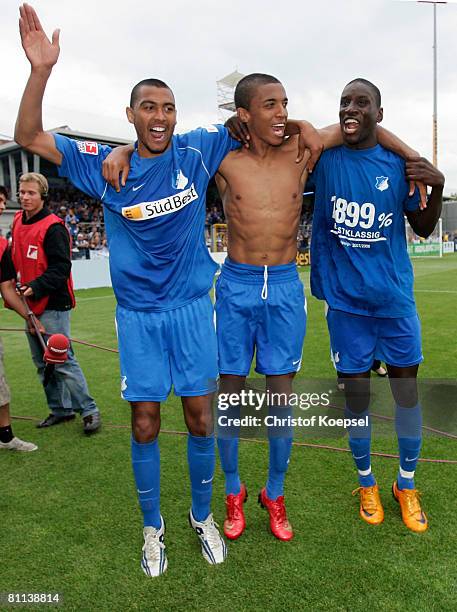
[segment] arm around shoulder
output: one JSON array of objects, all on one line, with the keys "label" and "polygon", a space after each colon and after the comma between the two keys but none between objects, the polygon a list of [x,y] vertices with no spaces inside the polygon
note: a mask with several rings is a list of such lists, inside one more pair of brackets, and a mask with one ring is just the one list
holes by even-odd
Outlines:
[{"label": "arm around shoulder", "polygon": [[432,187],[431,193],[428,199],[426,208],[419,210],[405,212],[408,220],[415,233],[422,237],[427,238],[433,231],[440,217],[442,208],[442,196],[444,187],[445,179],[443,174],[425,158],[419,158],[419,159],[407,161],[406,166],[406,174],[409,181],[421,182]]}]

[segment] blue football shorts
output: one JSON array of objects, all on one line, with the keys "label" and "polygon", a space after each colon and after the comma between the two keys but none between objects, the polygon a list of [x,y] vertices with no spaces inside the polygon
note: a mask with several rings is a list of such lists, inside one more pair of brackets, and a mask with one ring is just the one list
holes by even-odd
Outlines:
[{"label": "blue football shorts", "polygon": [[120,359],[121,393],[123,399],[133,402],[138,401],[164,401],[168,396],[173,385],[175,396],[197,396],[210,394],[216,390],[218,374],[217,367],[217,344],[214,323],[214,310],[210,297],[206,295],[182,307],[167,311],[154,312],[136,311],[117,306],[116,313],[116,321]]},{"label": "blue football shorts", "polygon": [[276,266],[256,266],[238,263],[226,259],[216,285],[216,300],[215,305],[220,374],[248,376],[255,351],[256,355],[256,372],[266,375],[279,375],[297,371],[301,368],[302,351],[306,328],[306,300],[302,283],[299,278],[295,263]]},{"label": "blue football shorts", "polygon": [[421,342],[421,327],[418,315],[400,318],[383,318],[366,316],[332,309],[328,309],[326,316],[330,336],[331,354],[332,361],[337,371],[348,374],[365,372],[370,370],[374,360],[378,359],[390,365],[400,367],[406,367],[419,364],[423,360]]}]

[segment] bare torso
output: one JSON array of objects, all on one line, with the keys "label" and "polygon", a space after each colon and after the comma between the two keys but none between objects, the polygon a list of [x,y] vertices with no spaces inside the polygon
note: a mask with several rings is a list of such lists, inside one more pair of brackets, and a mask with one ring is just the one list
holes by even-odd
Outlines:
[{"label": "bare torso", "polygon": [[281,265],[295,260],[297,247],[297,236],[302,206],[302,195],[307,173],[304,169],[307,158],[296,164],[297,144],[296,137],[292,137],[279,147],[269,147],[267,154],[263,156],[244,148],[230,153],[223,161],[216,176],[216,181],[222,200],[227,223],[228,239],[228,256],[236,262],[254,265]]}]

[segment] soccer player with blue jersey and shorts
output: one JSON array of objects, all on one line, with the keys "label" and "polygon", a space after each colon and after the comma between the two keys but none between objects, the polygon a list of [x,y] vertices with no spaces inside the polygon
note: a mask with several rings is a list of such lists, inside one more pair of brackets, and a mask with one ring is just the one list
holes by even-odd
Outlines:
[{"label": "soccer player with blue jersey and shorts", "polygon": [[226,546],[215,525],[210,509],[215,462],[215,448],[211,402],[217,379],[217,346],[211,301],[208,295],[217,266],[210,257],[204,241],[205,195],[208,183],[226,154],[239,145],[222,126],[212,126],[175,137],[176,111],[173,93],[164,82],[154,79],[143,80],[133,88],[127,116],[137,132],[138,144],[132,158],[132,168],[125,188],[118,192],[107,184],[102,175],[102,163],[112,149],[93,142],[82,142],[43,132],[41,114],[42,100],[48,78],[59,54],[58,31],[53,33],[52,43],[48,40],[32,7],[24,4],[21,8],[20,30],[23,47],[33,68],[19,108],[15,137],[17,142],[59,166],[59,174],[69,178],[75,186],[103,202],[106,227],[110,249],[110,273],[117,302],[116,319],[119,346],[122,397],[130,402],[132,409],[132,464],[144,521],[144,544],[141,565],[147,576],[158,576],[168,568],[164,542],[165,524],[160,512],[160,457],[157,437],[160,429],[160,403],[166,400],[173,386],[176,395],[181,396],[188,434],[188,455],[192,500],[189,521],[200,540],[204,558],[211,564],[222,563],[226,556]]},{"label": "soccer player with blue jersey and shorts", "polygon": [[[392,490],[400,505],[404,523],[415,532],[425,531],[428,524],[413,480],[421,446],[421,409],[418,398],[416,378],[419,364],[422,360],[421,329],[413,294],[413,270],[407,253],[404,215],[417,234],[426,237],[433,231],[440,215],[444,176],[426,160],[418,158],[405,162],[398,156],[377,143],[376,126],[382,119],[381,96],[377,87],[365,79],[355,79],[344,88],[340,104],[340,123],[344,144],[323,153],[312,177],[316,193],[311,250],[311,288],[314,296],[325,301],[333,364],[344,377],[347,417],[365,424],[349,427],[349,443],[358,472],[361,518],[371,524],[380,524],[384,517],[378,486],[371,469],[370,451],[371,431],[369,412],[370,390],[370,370],[374,359],[385,360],[396,407],[395,419],[400,459],[399,471]],[[407,179],[422,182],[432,187],[426,208],[420,207],[418,194],[409,195]]]}]

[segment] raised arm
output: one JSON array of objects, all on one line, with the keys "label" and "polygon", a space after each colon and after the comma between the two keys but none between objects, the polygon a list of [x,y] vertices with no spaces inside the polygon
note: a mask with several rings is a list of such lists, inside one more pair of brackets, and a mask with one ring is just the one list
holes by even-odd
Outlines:
[{"label": "raised arm", "polygon": [[55,30],[52,35],[52,43],[47,37],[35,11],[29,4],[23,4],[20,9],[19,27],[22,45],[26,55],[31,65],[31,73],[26,85],[22,98],[15,127],[15,141],[24,147],[58,165],[62,164],[62,156],[56,147],[53,135],[43,131],[42,118],[42,102],[47,82],[53,67],[57,62],[60,50],[59,45],[59,30]]}]

